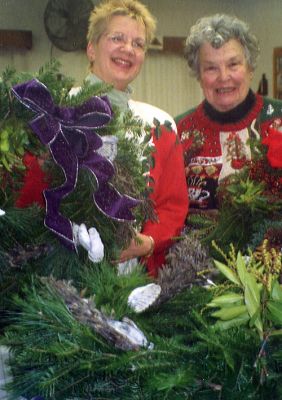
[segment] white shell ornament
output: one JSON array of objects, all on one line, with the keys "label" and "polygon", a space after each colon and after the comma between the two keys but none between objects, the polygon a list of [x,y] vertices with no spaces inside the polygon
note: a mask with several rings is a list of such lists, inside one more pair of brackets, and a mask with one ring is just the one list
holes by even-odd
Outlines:
[{"label": "white shell ornament", "polygon": [[89,229],[90,244],[90,248],[88,251],[88,256],[91,261],[95,263],[97,263],[103,260],[104,256],[104,246],[101,239],[99,234],[95,227],[93,227]]},{"label": "white shell ornament", "polygon": [[85,224],[81,224],[79,227],[78,232],[78,240],[81,245],[88,251],[90,248],[91,243],[90,241],[90,237],[87,229]]},{"label": "white shell ornament", "polygon": [[103,142],[102,147],[100,147],[97,151],[99,154],[105,157],[111,161],[114,161],[115,157],[116,159],[117,151],[117,145],[118,139],[116,136],[112,135],[104,135],[106,136],[101,136],[101,138]]},{"label": "white shell ornament", "polygon": [[81,245],[88,251],[88,257],[93,263],[97,263],[103,260],[104,256],[104,246],[98,231],[93,227],[88,230],[85,224],[78,225],[73,223],[73,233],[74,241],[76,246]]},{"label": "white shell ornament", "polygon": [[153,283],[146,285],[135,289],[131,292],[128,298],[128,305],[137,313],[143,312],[145,310],[153,304],[159,296],[161,292],[161,287],[156,284]]},{"label": "white shell ornament", "polygon": [[134,258],[118,264],[118,266],[117,271],[119,276],[123,275],[127,275],[132,273],[137,267],[139,264],[138,265],[138,260],[135,258]]},{"label": "white shell ornament", "polygon": [[134,322],[126,317],[124,317],[122,321],[110,320],[109,319],[108,324],[112,326],[112,328],[116,330],[120,335],[126,337],[129,342],[131,342],[132,346],[151,348],[153,343],[149,343],[147,339],[143,333],[137,326]]}]

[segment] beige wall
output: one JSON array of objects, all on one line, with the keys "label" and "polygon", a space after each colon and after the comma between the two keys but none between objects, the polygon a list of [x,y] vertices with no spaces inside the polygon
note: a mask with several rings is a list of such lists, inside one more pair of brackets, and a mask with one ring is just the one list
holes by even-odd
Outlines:
[{"label": "beige wall", "polygon": [[[186,36],[190,27],[199,17],[217,12],[221,12],[234,14],[248,22],[259,39],[261,44],[261,55],[253,82],[253,90],[257,89],[259,80],[263,72],[268,76],[270,93],[272,96],[272,52],[274,47],[282,46],[282,0],[150,0],[143,0],[158,19],[158,36]],[[0,49],[0,72],[9,65],[15,66],[17,70],[34,72],[52,57],[59,59],[62,64],[62,71],[75,78],[79,86],[87,71],[87,61],[84,51],[70,52],[62,52],[51,44],[45,32],[43,21],[44,11],[48,0],[0,0],[0,29],[31,30],[33,35],[33,49],[26,51]],[[149,54],[141,73],[134,84],[134,98],[157,105],[175,115],[198,103],[202,97],[201,91],[197,82],[189,76],[189,71],[182,57],[155,52]]]}]

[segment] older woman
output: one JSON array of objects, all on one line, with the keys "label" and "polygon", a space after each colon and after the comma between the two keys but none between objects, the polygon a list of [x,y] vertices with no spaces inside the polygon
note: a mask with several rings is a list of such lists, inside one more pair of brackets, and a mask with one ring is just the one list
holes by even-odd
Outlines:
[{"label": "older woman", "polygon": [[[250,88],[259,52],[258,41],[244,22],[232,16],[216,14],[212,16],[202,18],[193,26],[187,39],[185,53],[188,64],[201,86],[205,99],[198,107],[183,114],[176,119],[179,134],[183,144],[185,155],[186,173],[188,177],[190,201],[190,207],[209,209],[217,207],[216,190],[219,182],[229,175],[245,167],[249,160],[253,159],[256,147],[252,145],[255,139],[267,141],[268,136],[274,128],[278,135],[281,150],[282,133],[278,132],[282,130],[282,102],[265,98],[253,92]],[[270,156],[270,162],[276,162]]]}]

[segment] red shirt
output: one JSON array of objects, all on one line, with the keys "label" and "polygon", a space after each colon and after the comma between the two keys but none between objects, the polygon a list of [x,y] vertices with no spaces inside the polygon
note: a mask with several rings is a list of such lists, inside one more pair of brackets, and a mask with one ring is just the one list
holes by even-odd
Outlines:
[{"label": "red shirt", "polygon": [[173,242],[173,237],[179,236],[183,227],[188,211],[188,194],[184,168],[183,153],[182,147],[175,132],[162,128],[162,133],[158,139],[154,133],[153,140],[155,146],[155,150],[154,154],[155,162],[154,168],[150,169],[150,174],[154,181],[153,191],[151,197],[154,203],[154,209],[158,218],[158,222],[154,222],[150,220],[146,221],[143,227],[142,233],[146,235],[152,236],[155,242],[154,254],[146,260],[147,269],[150,275],[157,276],[157,271],[165,262],[165,256],[166,252]]}]

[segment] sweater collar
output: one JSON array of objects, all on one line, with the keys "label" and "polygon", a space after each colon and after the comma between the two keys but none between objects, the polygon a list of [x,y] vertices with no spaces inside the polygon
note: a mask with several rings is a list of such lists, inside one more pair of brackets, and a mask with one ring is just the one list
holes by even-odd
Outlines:
[{"label": "sweater collar", "polygon": [[250,111],[254,105],[256,100],[255,95],[252,90],[249,90],[248,94],[244,101],[237,106],[231,110],[226,112],[220,112],[215,109],[211,104],[204,100],[203,107],[204,111],[210,119],[217,123],[224,124],[236,123],[243,119]]},{"label": "sweater collar", "polygon": [[[131,96],[132,92],[132,91],[131,87],[126,87],[128,88],[124,91],[120,91],[116,89],[113,88],[108,92],[106,94],[109,98],[112,105],[115,106],[122,111],[126,111],[128,108],[128,102]],[[102,83],[103,81],[96,76],[95,74],[91,73],[86,77],[86,81],[92,84]]]}]

